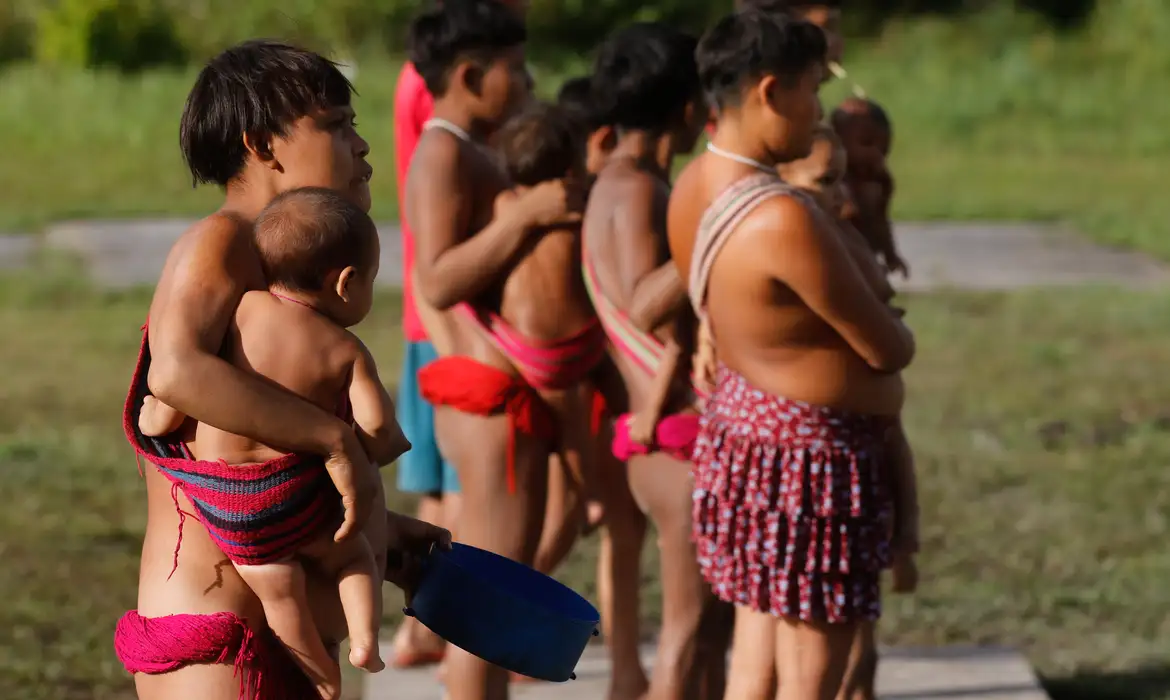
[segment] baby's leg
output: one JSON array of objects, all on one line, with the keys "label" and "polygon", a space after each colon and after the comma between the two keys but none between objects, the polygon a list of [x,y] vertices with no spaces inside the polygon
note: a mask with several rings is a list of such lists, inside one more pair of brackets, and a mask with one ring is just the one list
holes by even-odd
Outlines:
[{"label": "baby's leg", "polygon": [[341,602],[350,637],[350,664],[370,672],[377,672],[386,668],[379,650],[379,636],[381,621],[381,577],[378,573],[378,567],[368,539],[363,534],[346,541],[336,543],[331,537],[323,538],[312,543],[302,552],[317,561],[327,574],[337,578]]},{"label": "baby's leg", "polygon": [[339,697],[341,684],[340,668],[326,648],[310,611],[306,588],[304,569],[299,562],[291,559],[282,562],[258,565],[236,565],[237,570],[245,582],[260,599],[268,625],[276,636],[290,651],[293,657],[315,684],[322,698],[333,700]]},{"label": "baby's leg", "polygon": [[146,396],[139,416],[138,428],[143,434],[150,437],[159,437],[170,434],[179,428],[185,419],[184,414],[151,396]]}]

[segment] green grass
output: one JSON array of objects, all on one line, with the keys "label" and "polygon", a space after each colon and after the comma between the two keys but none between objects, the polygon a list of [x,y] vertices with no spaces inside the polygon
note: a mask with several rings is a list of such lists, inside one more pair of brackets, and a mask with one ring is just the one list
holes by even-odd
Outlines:
[{"label": "green grass", "polygon": [[[854,77],[891,111],[897,133],[892,165],[899,184],[894,213],[901,219],[1017,219],[1066,222],[1102,242],[1139,248],[1170,258],[1170,236],[1164,236],[1170,203],[1162,194],[1162,165],[1170,155],[1170,133],[1164,127],[1170,115],[1170,17],[1149,0],[1115,0],[1081,33],[1058,36],[1022,15],[996,9],[961,21],[920,21],[891,25],[880,39],[850,44],[846,63]],[[177,122],[194,73],[149,72],[139,77],[53,72],[18,66],[0,74],[0,183],[0,231],[33,229],[63,218],[203,214],[217,201],[215,188],[192,190],[177,150]],[[392,132],[393,91],[398,63],[377,57],[361,62],[356,80],[361,130],[372,146],[374,215],[383,219],[396,217]],[[545,93],[556,90],[559,76],[546,72],[538,76],[538,87]],[[845,92],[836,84],[825,91],[830,108]]]},{"label": "green grass", "polygon": [[[1169,362],[1170,293],[1136,294],[1101,289],[1002,295],[945,295],[907,300],[921,350],[909,377],[908,427],[920,462],[924,528],[923,585],[918,596],[890,601],[881,634],[891,644],[1000,643],[1022,646],[1061,698],[1170,699],[1170,677],[1150,665],[1170,656],[1170,629],[1163,581],[1170,575],[1169,498],[1163,467],[1170,459],[1170,382],[1159,369]],[[16,369],[0,376],[0,461],[8,501],[0,511],[0,631],[0,696],[14,700],[119,699],[128,697],[129,682],[111,653],[111,630],[117,615],[134,604],[137,560],[144,520],[143,487],[117,422],[148,298],[145,293],[99,293],[60,281],[64,275],[47,274],[0,281],[0,366]],[[398,300],[382,295],[373,316],[360,330],[391,378],[399,358]],[[561,576],[572,585],[591,595],[592,544],[580,548]],[[648,570],[645,611],[653,618],[658,603],[653,570]],[[401,605],[392,594],[387,606],[391,619]],[[410,505],[392,495],[396,507]]]},{"label": "green grass", "polygon": [[[218,204],[221,194],[215,186],[193,187],[178,147],[179,116],[196,73],[155,71],[131,78],[108,73],[51,72],[38,67],[0,68],[0,150],[6,154],[0,165],[0,232],[34,231],[50,222],[78,218],[110,218],[152,215],[167,217],[204,215]],[[370,164],[376,169],[371,185],[374,205],[372,214],[378,221],[397,218],[392,114],[395,81],[401,64],[384,58],[361,64],[356,79],[360,132],[371,145]],[[557,79],[542,81],[556,89]]]}]

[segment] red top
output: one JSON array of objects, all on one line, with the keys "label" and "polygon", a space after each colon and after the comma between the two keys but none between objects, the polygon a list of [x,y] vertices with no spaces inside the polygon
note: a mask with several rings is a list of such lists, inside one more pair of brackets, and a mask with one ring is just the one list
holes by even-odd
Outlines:
[{"label": "red top", "polygon": [[423,80],[410,62],[403,66],[398,79],[394,107],[396,163],[404,269],[403,294],[403,328],[406,339],[411,342],[426,341],[427,337],[415,306],[411,279],[414,257],[414,238],[404,218],[405,207],[404,194],[407,175],[411,159],[423,132],[424,125],[433,113],[433,100]]}]

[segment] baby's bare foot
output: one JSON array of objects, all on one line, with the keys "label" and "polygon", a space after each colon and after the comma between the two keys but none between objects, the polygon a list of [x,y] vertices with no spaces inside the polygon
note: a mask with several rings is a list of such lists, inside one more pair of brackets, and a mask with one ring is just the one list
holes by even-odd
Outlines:
[{"label": "baby's bare foot", "polygon": [[377,644],[370,645],[357,643],[351,643],[351,647],[349,655],[349,661],[354,667],[359,668],[371,673],[375,673],[384,670],[385,664],[381,658]]}]

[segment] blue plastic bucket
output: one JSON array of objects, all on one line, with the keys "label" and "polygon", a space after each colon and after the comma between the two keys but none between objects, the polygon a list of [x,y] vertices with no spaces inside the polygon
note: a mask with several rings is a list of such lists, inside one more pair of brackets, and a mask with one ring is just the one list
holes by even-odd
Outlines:
[{"label": "blue plastic bucket", "polygon": [[437,550],[428,558],[408,612],[446,641],[486,661],[515,673],[546,681],[563,682],[575,677],[573,671],[591,638],[597,634],[600,614],[589,602],[571,589],[529,567],[484,550],[456,543],[450,551]]}]

